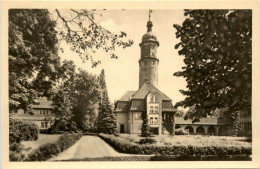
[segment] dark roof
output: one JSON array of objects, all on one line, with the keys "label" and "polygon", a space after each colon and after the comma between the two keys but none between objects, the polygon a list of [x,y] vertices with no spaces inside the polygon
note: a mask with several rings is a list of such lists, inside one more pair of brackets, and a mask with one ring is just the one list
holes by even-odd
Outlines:
[{"label": "dark roof", "polygon": [[126,101],[118,101],[116,104],[116,108],[115,112],[124,112],[129,110],[129,106],[130,102]]},{"label": "dark roof", "polygon": [[200,121],[198,122],[192,123],[192,120],[190,119],[184,120],[184,118],[182,117],[175,117],[175,123],[176,125],[180,124],[184,124],[199,125],[222,125],[224,124],[224,120],[222,118],[214,117],[209,117],[200,119]]},{"label": "dark roof", "polygon": [[47,98],[45,97],[43,97],[36,100],[36,102],[40,103],[38,104],[32,105],[32,108],[36,108],[41,109],[41,108],[50,109],[54,107],[51,106],[52,102],[52,101],[47,100]]},{"label": "dark roof", "polygon": [[135,91],[128,91],[117,101],[127,101],[131,100],[132,96],[137,92]]},{"label": "dark roof", "polygon": [[150,93],[152,91],[158,92],[161,96],[163,101],[164,100],[172,100],[169,97],[164,94],[159,90],[151,84],[150,83],[146,81],[140,89],[134,94],[133,99],[145,99],[145,98],[149,92]]}]

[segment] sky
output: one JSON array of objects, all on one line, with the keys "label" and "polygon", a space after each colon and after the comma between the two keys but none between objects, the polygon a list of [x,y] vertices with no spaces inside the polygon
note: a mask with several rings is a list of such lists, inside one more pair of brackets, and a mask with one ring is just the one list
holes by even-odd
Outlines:
[{"label": "sky", "polygon": [[[130,47],[123,49],[117,48],[115,52],[119,57],[118,59],[111,59],[109,54],[101,51],[96,53],[95,58],[100,59],[102,63],[95,68],[91,68],[90,62],[82,63],[82,60],[78,57],[76,53],[72,52],[66,44],[62,42],[61,47],[65,48],[64,53],[60,53],[62,59],[73,60],[77,67],[79,67],[92,73],[98,75],[104,68],[109,97],[112,102],[119,99],[128,90],[138,90],[139,80],[139,68],[140,50],[139,43],[141,42],[142,36],[147,32],[146,24],[148,20],[148,10],[113,10],[97,11],[102,14],[102,17],[96,17],[96,22],[112,32],[118,33],[123,30],[127,34],[127,38],[133,40],[134,44]],[[160,45],[157,51],[157,55],[159,59],[158,78],[158,89],[172,99],[173,104],[186,98],[178,91],[181,89],[186,89],[186,83],[184,78],[173,76],[173,73],[181,70],[184,65],[183,60],[184,56],[178,55],[178,51],[174,47],[179,41],[175,36],[175,29],[173,28],[173,24],[181,24],[185,19],[183,10],[153,10],[151,17],[153,24],[152,32],[155,34]]]}]

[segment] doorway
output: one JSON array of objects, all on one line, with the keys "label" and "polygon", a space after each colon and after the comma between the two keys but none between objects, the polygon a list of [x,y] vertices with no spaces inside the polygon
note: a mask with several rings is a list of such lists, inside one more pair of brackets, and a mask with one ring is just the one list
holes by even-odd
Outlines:
[{"label": "doorway", "polygon": [[155,135],[159,135],[159,128],[157,127],[150,127],[150,133]]},{"label": "doorway", "polygon": [[120,124],[120,133],[124,133],[124,124]]}]

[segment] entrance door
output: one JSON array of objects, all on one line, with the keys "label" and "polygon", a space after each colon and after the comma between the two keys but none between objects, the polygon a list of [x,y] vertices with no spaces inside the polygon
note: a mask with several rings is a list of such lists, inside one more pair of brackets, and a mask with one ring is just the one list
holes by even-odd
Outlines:
[{"label": "entrance door", "polygon": [[153,135],[158,135],[159,133],[159,128],[155,127],[150,127],[150,133],[155,134]]},{"label": "entrance door", "polygon": [[124,124],[120,124],[120,133],[124,133]]}]

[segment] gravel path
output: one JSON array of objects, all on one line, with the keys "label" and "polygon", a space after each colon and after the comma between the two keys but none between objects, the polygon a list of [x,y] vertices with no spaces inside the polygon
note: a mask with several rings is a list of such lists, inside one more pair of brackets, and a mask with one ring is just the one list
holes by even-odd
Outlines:
[{"label": "gravel path", "polygon": [[109,145],[97,136],[83,136],[81,139],[69,148],[57,156],[51,159],[50,160],[50,161],[61,160],[75,159],[88,158],[92,158],[108,156],[128,156],[130,155],[126,154],[119,153],[116,151]]}]

